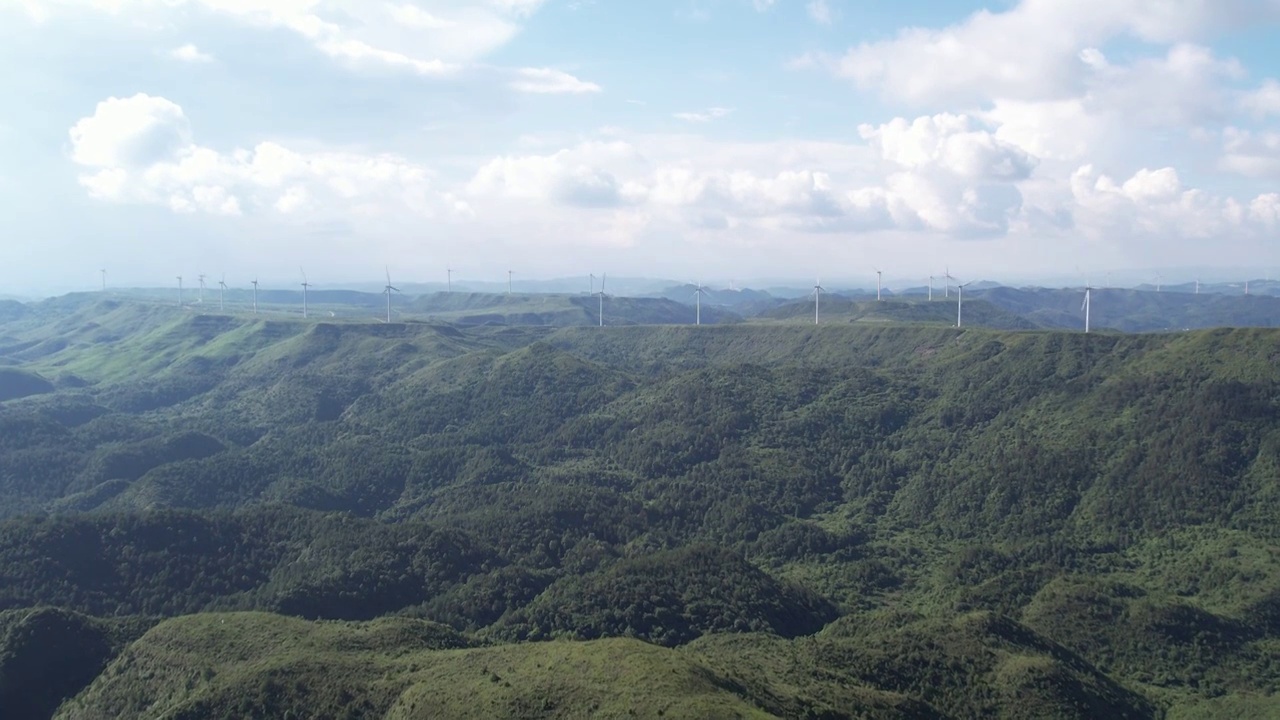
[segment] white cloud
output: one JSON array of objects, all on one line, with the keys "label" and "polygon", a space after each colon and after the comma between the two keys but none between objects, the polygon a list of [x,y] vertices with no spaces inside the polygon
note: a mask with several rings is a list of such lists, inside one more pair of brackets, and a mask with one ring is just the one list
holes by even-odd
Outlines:
[{"label": "white cloud", "polygon": [[[979,11],[960,24],[940,29],[907,28],[892,40],[862,43],[834,62],[835,71],[867,89],[874,89],[895,100],[923,106],[972,105],[999,99],[1031,101],[1064,99],[1082,93],[1092,75],[1109,68],[1097,47],[1114,38],[1128,36],[1159,44],[1186,42],[1225,26],[1263,22],[1280,16],[1280,3],[1269,0],[1182,0],[1172,3],[1155,0],[1082,0],[1066,3],[1055,0],[1024,0],[1004,12]],[[1193,52],[1169,57],[1170,70],[1191,72],[1203,69]]]},{"label": "white cloud", "polygon": [[520,92],[536,94],[573,94],[596,93],[601,91],[600,86],[594,83],[581,80],[565,72],[548,68],[523,68],[516,71],[516,79],[511,82],[511,87]]},{"label": "white cloud", "polygon": [[806,6],[806,10],[810,18],[819,24],[828,25],[832,24],[833,20],[833,14],[827,0],[811,0]]},{"label": "white cloud", "polygon": [[1082,166],[1070,178],[1076,228],[1096,238],[1142,238],[1172,242],[1189,239],[1211,239],[1263,230],[1268,223],[1274,224],[1274,215],[1269,215],[1276,206],[1272,196],[1262,195],[1251,200],[1247,210],[1236,200],[1213,195],[1202,190],[1183,186],[1174,168],[1142,169],[1121,184],[1090,166]]},{"label": "white cloud", "polygon": [[428,169],[393,155],[365,155],[348,152],[300,152],[266,140],[253,148],[221,152],[192,142],[190,125],[181,108],[167,99],[140,94],[129,98],[111,98],[99,103],[93,115],[80,120],[70,131],[73,161],[89,169],[79,179],[92,197],[105,201],[164,205],[175,211],[233,215],[269,212],[292,214],[306,208],[336,212],[373,208],[381,211],[431,215],[445,210],[467,212],[452,199],[446,201],[434,190]]},{"label": "white cloud", "polygon": [[474,62],[511,41],[521,30],[521,24],[543,4],[541,0],[400,0],[392,2],[377,0],[272,0],[266,3],[249,0],[52,0],[28,6],[28,16],[41,22],[60,12],[75,13],[88,9],[115,14],[153,14],[162,19],[171,17],[176,8],[187,6],[253,27],[286,29],[304,38],[322,53],[341,62],[374,63],[427,75],[440,75]]},{"label": "white cloud", "polygon": [[1022,204],[1016,183],[1030,176],[1036,160],[962,116],[941,115],[860,128],[865,145],[819,147],[785,143],[719,147],[678,138],[583,143],[551,154],[496,158],[485,165],[471,180],[468,191],[481,203],[492,197],[591,208],[632,207],[704,229],[750,226],[802,232],[909,229],[971,236],[1003,233]]},{"label": "white cloud", "polygon": [[1273,79],[1268,79],[1257,89],[1244,95],[1241,101],[1241,105],[1246,111],[1258,116],[1280,116],[1280,83]]},{"label": "white cloud", "polygon": [[674,113],[673,117],[687,122],[704,123],[725,117],[733,112],[732,108],[712,107],[703,111],[693,112],[682,112]]},{"label": "white cloud", "polygon": [[193,44],[188,43],[174,49],[170,53],[170,57],[180,61],[192,63],[205,63],[212,62],[214,59],[212,55],[202,52]]},{"label": "white cloud", "polygon": [[1253,132],[1233,127],[1226,127],[1223,132],[1223,155],[1220,161],[1220,168],[1226,171],[1248,177],[1280,179],[1280,132]]},{"label": "white cloud", "polygon": [[73,160],[82,165],[101,168],[137,168],[171,159],[191,143],[191,129],[181,107],[164,98],[138,94],[130,98],[110,98],[99,103],[93,115],[80,120],[70,130]]}]

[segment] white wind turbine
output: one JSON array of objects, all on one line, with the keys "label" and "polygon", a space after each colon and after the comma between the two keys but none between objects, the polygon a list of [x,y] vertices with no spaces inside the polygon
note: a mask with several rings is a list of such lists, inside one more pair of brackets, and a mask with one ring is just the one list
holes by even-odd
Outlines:
[{"label": "white wind turbine", "polygon": [[259,281],[255,278],[251,283],[253,287],[253,313],[258,315],[258,291]]},{"label": "white wind turbine", "polygon": [[178,290],[178,294],[179,306],[183,306],[183,276],[177,276]]},{"label": "white wind turbine", "polygon": [[401,292],[400,290],[392,285],[389,273],[389,266],[386,269],[386,284],[384,288],[384,293],[386,296],[386,318],[385,323],[390,324],[391,322],[391,296],[392,292]]},{"label": "white wind turbine", "polygon": [[512,281],[513,271],[508,269],[508,287],[507,294],[510,295],[512,294]]},{"label": "white wind turbine", "polygon": [[451,293],[451,281],[452,269],[447,267],[446,271],[447,273],[447,292]]},{"label": "white wind turbine", "polygon": [[105,268],[100,270],[101,276],[101,280],[102,290],[105,294],[107,288],[106,287],[106,283],[107,271]]},{"label": "white wind turbine", "polygon": [[601,279],[600,291],[597,293],[599,302],[598,320],[600,328],[604,326],[603,306],[603,302],[606,296],[605,293],[605,284],[607,277],[607,273],[603,273]]},{"label": "white wind turbine", "polygon": [[300,273],[302,274],[303,282],[301,283],[302,289],[302,311],[304,320],[308,317],[307,294],[308,289],[311,285],[308,280],[304,270],[300,266]]},{"label": "white wind turbine", "polygon": [[815,302],[815,325],[819,324],[819,319],[820,297],[821,293],[826,292],[820,283],[820,278],[815,278],[815,285],[813,289],[813,294]]},{"label": "white wind turbine", "polygon": [[198,302],[203,304],[203,294],[205,287],[205,279],[206,277],[203,273],[198,276],[199,291],[198,289]]},{"label": "white wind turbine", "polygon": [[1161,292],[1162,284],[1162,275],[1157,274],[1154,279],[1155,284],[1157,293]]},{"label": "white wind turbine", "polygon": [[694,292],[696,309],[695,325],[700,325],[700,300],[703,294],[709,292],[709,288],[703,285],[700,282],[696,284]]},{"label": "white wind turbine", "polygon": [[1084,298],[1083,297],[1082,309],[1085,314],[1085,320],[1084,331],[1087,335],[1090,331],[1091,309],[1091,285],[1086,284]]},{"label": "white wind turbine", "polygon": [[876,298],[878,302],[882,300],[881,293],[881,289],[882,271],[876,267],[875,271],[877,275],[877,285]]},{"label": "white wind turbine", "polygon": [[594,295],[595,293],[595,287],[594,285],[595,277],[593,273],[589,274],[590,290],[589,294]]},{"label": "white wind turbine", "polygon": [[972,280],[968,283],[961,284],[957,283],[958,297],[957,320],[956,328],[961,328],[962,324],[963,293],[963,289],[974,282]]},{"label": "white wind turbine", "polygon": [[946,282],[945,287],[945,293],[944,297],[949,300],[949,292],[951,285],[951,281],[955,279],[949,272],[949,266],[945,268],[944,274],[944,278]]},{"label": "white wind turbine", "polygon": [[929,276],[928,300],[932,302],[933,289],[933,285],[935,278],[933,275]]},{"label": "white wind turbine", "polygon": [[225,276],[224,274],[219,282],[219,306],[220,312],[225,311],[224,295],[227,288],[225,281]]}]

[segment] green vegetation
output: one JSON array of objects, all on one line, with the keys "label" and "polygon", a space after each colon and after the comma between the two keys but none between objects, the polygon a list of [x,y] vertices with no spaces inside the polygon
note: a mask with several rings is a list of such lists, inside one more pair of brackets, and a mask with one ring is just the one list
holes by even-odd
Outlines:
[{"label": "green vegetation", "polygon": [[[28,306],[0,321],[0,387],[37,387],[0,400],[0,704],[15,717],[532,717],[638,716],[691,717],[1266,717],[1275,710],[1280,670],[1280,330],[1226,329],[1154,336],[949,328],[938,303],[832,303],[831,322],[815,327],[785,304],[772,320],[692,326],[543,327],[547,323],[364,323],[203,314],[154,304],[74,297]],[[530,297],[457,295],[455,312],[526,313]],[[973,302],[974,321],[1022,326],[994,303]],[[558,313],[584,298],[551,296]]]}]

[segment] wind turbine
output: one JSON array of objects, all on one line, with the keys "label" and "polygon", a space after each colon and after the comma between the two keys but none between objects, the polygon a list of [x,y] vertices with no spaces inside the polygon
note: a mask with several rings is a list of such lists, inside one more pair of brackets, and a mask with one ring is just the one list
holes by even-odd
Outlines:
[{"label": "wind turbine", "polygon": [[101,276],[101,280],[102,290],[105,294],[106,290],[106,282],[107,272],[105,268],[100,270]]},{"label": "wind turbine", "polygon": [[259,282],[256,278],[251,282],[253,286],[253,310],[254,314],[258,314],[258,290]]},{"label": "wind turbine", "polygon": [[178,292],[179,306],[181,307],[183,304],[183,276],[177,276],[178,288]]},{"label": "wind turbine", "polygon": [[302,297],[303,305],[302,310],[304,319],[308,318],[307,297],[307,291],[310,286],[304,270],[300,266],[300,271],[304,280],[301,284],[302,288]]},{"label": "wind turbine", "polygon": [[949,292],[951,285],[951,281],[955,279],[949,272],[949,266],[946,266],[944,273],[944,278],[946,282],[945,289],[945,298],[949,300]]},{"label": "wind turbine", "polygon": [[389,266],[386,270],[387,285],[384,288],[384,293],[386,296],[386,323],[391,324],[391,292],[401,292],[400,290],[392,285],[389,273]]},{"label": "wind turbine", "polygon": [[819,318],[820,296],[822,292],[825,292],[825,288],[822,287],[820,283],[820,279],[816,278],[813,293],[815,301],[815,325],[819,324]]},{"label": "wind turbine", "polygon": [[603,301],[605,298],[605,282],[607,278],[607,273],[603,273],[601,279],[601,286],[599,292],[597,293],[599,300],[599,311],[598,318],[600,327],[604,327],[603,314]]},{"label": "wind turbine", "polygon": [[1197,277],[1195,281],[1195,289],[1194,294],[1198,295],[1199,293],[1200,295],[1200,282]]},{"label": "wind turbine", "polygon": [[695,287],[695,299],[696,319],[695,324],[700,326],[700,302],[701,296],[710,290],[699,282]]},{"label": "wind turbine", "polygon": [[1083,297],[1082,309],[1085,314],[1085,327],[1084,331],[1087,335],[1090,331],[1091,299],[1091,286],[1086,283],[1084,299]]},{"label": "wind turbine", "polygon": [[224,294],[227,287],[225,280],[225,276],[224,274],[219,282],[219,294],[220,312],[223,312],[225,307],[224,302]]},{"label": "wind turbine", "polygon": [[508,295],[512,295],[512,280],[513,272],[512,270],[508,270]]},{"label": "wind turbine", "polygon": [[1244,292],[1245,296],[1249,296],[1249,282],[1247,279],[1244,283]]},{"label": "wind turbine", "polygon": [[1157,274],[1154,279],[1156,287],[1156,291],[1157,293],[1161,292],[1162,282],[1162,275]]},{"label": "wind turbine", "polygon": [[595,277],[593,273],[589,274],[590,282],[590,294],[595,294],[594,283]]},{"label": "wind turbine", "polygon": [[446,269],[447,275],[447,292],[451,293],[451,279],[452,271],[451,267]]},{"label": "wind turbine", "polygon": [[878,302],[881,301],[881,285],[882,271],[877,268],[876,270],[877,278],[877,289],[876,298]]},{"label": "wind turbine", "polygon": [[962,325],[963,289],[974,282],[970,281],[969,283],[957,284],[958,296],[957,323],[956,327],[961,329]]},{"label": "wind turbine", "polygon": [[203,273],[198,276],[199,289],[198,300],[199,303],[203,303],[203,292],[205,288],[205,279],[206,277]]},{"label": "wind turbine", "polygon": [[932,302],[933,285],[935,278],[932,274],[929,278],[928,300]]}]

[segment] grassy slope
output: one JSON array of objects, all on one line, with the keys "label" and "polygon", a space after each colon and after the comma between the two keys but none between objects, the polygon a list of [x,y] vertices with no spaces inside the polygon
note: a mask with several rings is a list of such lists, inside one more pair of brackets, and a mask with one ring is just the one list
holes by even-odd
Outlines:
[{"label": "grassy slope", "polygon": [[769,717],[704,667],[678,653],[628,639],[467,648],[468,641],[444,627],[414,620],[386,619],[365,623],[315,623],[264,614],[206,614],[165,621],[128,648],[88,689],[61,709],[57,718],[212,717],[298,717],[329,718],[359,716],[398,718],[457,717],[640,717],[732,718]]}]

